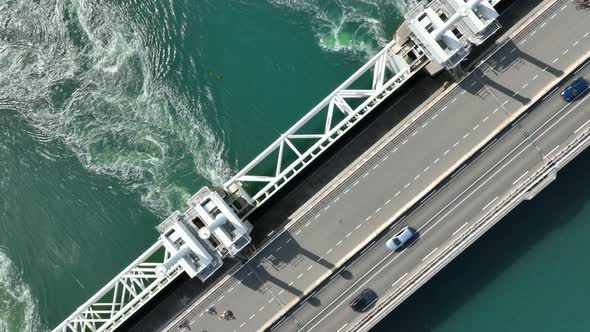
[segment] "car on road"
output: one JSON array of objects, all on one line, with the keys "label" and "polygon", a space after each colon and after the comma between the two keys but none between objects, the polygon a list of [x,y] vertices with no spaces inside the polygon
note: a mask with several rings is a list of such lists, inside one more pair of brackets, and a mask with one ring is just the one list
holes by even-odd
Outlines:
[{"label": "car on road", "polygon": [[588,81],[582,77],[579,77],[575,80],[562,91],[561,94],[565,101],[570,102],[572,101],[581,94],[589,88],[590,86]]},{"label": "car on road", "polygon": [[378,297],[375,291],[368,288],[366,288],[356,297],[349,303],[349,307],[358,312],[363,312],[373,304],[375,303]]},{"label": "car on road", "polygon": [[394,251],[398,250],[402,247],[415,236],[415,231],[411,228],[408,225],[401,229],[401,230],[388,240],[387,240],[385,245],[389,250]]}]

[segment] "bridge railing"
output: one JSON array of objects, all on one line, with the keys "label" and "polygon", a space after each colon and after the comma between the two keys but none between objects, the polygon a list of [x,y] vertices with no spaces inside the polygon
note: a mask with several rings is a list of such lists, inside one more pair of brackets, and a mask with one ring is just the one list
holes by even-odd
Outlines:
[{"label": "bridge railing", "polygon": [[506,195],[462,234],[434,257],[410,278],[404,282],[375,306],[371,311],[353,324],[347,331],[365,331],[376,324],[386,312],[392,310],[410,295],[412,291],[423,284],[433,275],[461,252],[463,248],[473,242],[514,207],[524,200],[530,199],[553,180],[558,171],[590,145],[590,127],[575,137],[570,143],[543,164],[530,176]]},{"label": "bridge railing", "polygon": [[155,270],[158,265],[162,264],[169,254],[161,242],[158,241],[147,250],[85,303],[53,330],[54,332],[85,331],[99,332],[104,331],[112,331],[142,306],[146,302],[176,278],[183,270],[179,267],[170,271],[167,277],[158,277]]},{"label": "bridge railing", "polygon": [[[252,197],[255,206],[259,206],[300,172],[360,120],[371,111],[384,99],[398,88],[416,72],[416,64],[425,63],[424,58],[420,57],[412,63],[408,63],[403,57],[397,54],[399,46],[393,40],[335,90],[286,131],[269,146],[249,163],[224,185],[224,189],[228,191],[233,184],[239,183],[244,184]],[[297,141],[305,140],[314,142],[307,149],[297,148]],[[344,117],[338,123],[333,123],[337,116],[336,111],[341,112]],[[260,165],[270,165],[271,170],[269,175],[268,167],[260,171]],[[350,106],[361,101],[359,106]],[[372,80],[367,79],[368,74],[372,76]]]}]

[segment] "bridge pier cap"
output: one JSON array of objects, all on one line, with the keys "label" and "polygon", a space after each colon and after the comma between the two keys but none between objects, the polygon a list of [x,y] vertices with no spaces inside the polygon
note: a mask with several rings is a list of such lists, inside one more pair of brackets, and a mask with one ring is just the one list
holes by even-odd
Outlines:
[{"label": "bridge pier cap", "polygon": [[422,3],[417,5],[408,12],[409,26],[412,33],[411,39],[418,45],[424,48],[430,60],[435,62],[448,69],[452,69],[467,57],[471,43],[477,45],[482,43],[501,27],[496,20],[499,15],[489,0],[471,0],[467,1],[461,0],[433,0],[426,5]]}]

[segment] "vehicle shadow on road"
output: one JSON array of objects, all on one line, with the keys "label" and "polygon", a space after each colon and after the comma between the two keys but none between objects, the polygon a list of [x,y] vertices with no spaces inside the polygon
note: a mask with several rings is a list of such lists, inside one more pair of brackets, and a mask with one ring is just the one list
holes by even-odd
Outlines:
[{"label": "vehicle shadow on road", "polygon": [[[401,331],[424,332],[436,330],[446,324],[451,316],[469,303],[473,296],[484,289],[546,237],[559,228],[565,227],[567,223],[580,213],[590,196],[590,178],[580,176],[590,169],[590,151],[586,151],[559,173],[557,180],[531,201],[526,201],[508,215],[437,275],[377,325],[372,331],[379,332],[390,331],[392,326]],[[484,320],[480,324],[487,324]]]}]

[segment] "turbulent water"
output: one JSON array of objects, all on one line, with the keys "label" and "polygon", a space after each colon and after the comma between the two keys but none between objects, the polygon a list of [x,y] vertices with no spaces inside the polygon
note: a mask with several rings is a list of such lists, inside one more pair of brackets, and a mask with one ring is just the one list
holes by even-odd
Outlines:
[{"label": "turbulent water", "polygon": [[[405,4],[397,0],[1,0],[0,5],[0,332],[43,332],[57,325],[152,243],[157,236],[153,228],[174,209],[183,209],[185,199],[204,185],[219,185],[269,144],[283,130],[296,121],[388,41],[402,19]],[[590,167],[588,154],[555,191],[508,220],[476,248],[397,311],[377,329],[388,332],[392,326],[408,331],[533,331],[587,331],[590,321],[576,308],[587,308],[589,270],[584,263],[590,245],[584,240],[590,215],[589,188],[584,172]],[[563,288],[572,304],[556,306]],[[568,271],[567,287],[546,287],[563,283],[561,271]],[[490,250],[499,242],[512,244]],[[579,253],[568,260],[563,256]]]},{"label": "turbulent water", "polygon": [[[385,43],[400,19],[403,6],[397,1],[319,1],[305,0],[213,1],[205,0],[163,1],[3,0],[0,8],[0,206],[0,331],[39,331],[54,326],[156,238],[150,228],[174,209],[182,208],[185,198],[204,184],[218,185],[271,141],[281,129],[287,127]],[[317,81],[301,90],[301,85],[310,80]],[[286,93],[280,86],[298,93]]]}]

